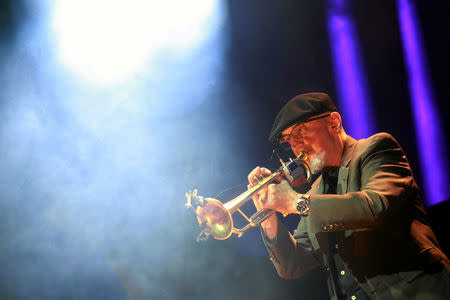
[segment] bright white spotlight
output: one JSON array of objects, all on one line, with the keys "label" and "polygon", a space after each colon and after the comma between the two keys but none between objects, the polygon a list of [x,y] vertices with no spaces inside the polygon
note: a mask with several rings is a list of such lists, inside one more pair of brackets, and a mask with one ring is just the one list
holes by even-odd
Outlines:
[{"label": "bright white spotlight", "polygon": [[178,55],[183,54],[192,49],[216,30],[221,23],[218,4],[219,0],[198,0],[192,1],[172,0],[61,0],[56,2],[52,12],[52,27],[55,33],[61,62],[75,72],[80,74],[82,78],[101,84],[108,84],[121,82],[137,72],[145,69],[150,58],[163,54]]}]

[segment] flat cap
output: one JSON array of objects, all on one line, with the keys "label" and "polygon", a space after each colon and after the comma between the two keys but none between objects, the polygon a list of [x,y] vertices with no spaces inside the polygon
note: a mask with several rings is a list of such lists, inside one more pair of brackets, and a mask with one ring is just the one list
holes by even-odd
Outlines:
[{"label": "flat cap", "polygon": [[290,100],[280,111],[276,117],[269,136],[269,141],[274,144],[276,144],[281,136],[281,132],[298,122],[304,121],[309,118],[326,112],[332,112],[337,111],[337,109],[331,98],[326,93],[306,93],[297,96]]}]

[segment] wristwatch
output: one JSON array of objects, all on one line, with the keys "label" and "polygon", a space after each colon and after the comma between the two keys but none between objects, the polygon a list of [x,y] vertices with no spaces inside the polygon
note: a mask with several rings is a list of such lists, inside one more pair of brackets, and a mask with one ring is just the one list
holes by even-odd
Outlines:
[{"label": "wristwatch", "polygon": [[309,209],[310,199],[311,195],[307,194],[303,194],[297,199],[296,204],[296,208],[299,214],[302,215],[309,215]]}]

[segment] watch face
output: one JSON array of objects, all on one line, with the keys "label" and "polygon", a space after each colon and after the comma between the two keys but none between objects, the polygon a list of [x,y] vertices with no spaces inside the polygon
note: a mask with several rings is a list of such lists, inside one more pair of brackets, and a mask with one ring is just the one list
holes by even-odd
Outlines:
[{"label": "watch face", "polygon": [[297,200],[297,210],[300,214],[304,214],[308,212],[308,206],[307,199],[306,199],[303,197],[302,197]]},{"label": "watch face", "polygon": [[306,207],[304,200],[303,200],[298,203],[297,204],[297,210],[301,213],[303,213],[305,211]]}]

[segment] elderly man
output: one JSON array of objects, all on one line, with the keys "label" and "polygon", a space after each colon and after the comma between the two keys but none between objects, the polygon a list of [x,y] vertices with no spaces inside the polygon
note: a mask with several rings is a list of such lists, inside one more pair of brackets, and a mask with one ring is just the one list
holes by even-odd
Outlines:
[{"label": "elderly man", "polygon": [[[288,143],[294,154],[305,153],[312,172],[321,174],[306,194],[298,194],[286,180],[268,186],[265,194],[256,195],[253,200],[257,209],[271,209],[286,214],[301,214],[297,229],[291,235],[275,214],[261,224],[263,239],[277,271],[282,278],[293,279],[316,267],[322,267],[329,272],[328,285],[331,299],[450,299],[449,260],[441,250],[429,225],[409,163],[403,151],[394,138],[385,132],[358,141],[347,135],[342,125],[341,117],[329,96],[322,93],[309,93],[296,96],[284,106],[277,116],[269,137],[271,143]],[[257,167],[249,175],[249,186],[256,184],[255,178],[271,174],[268,169]]]}]

